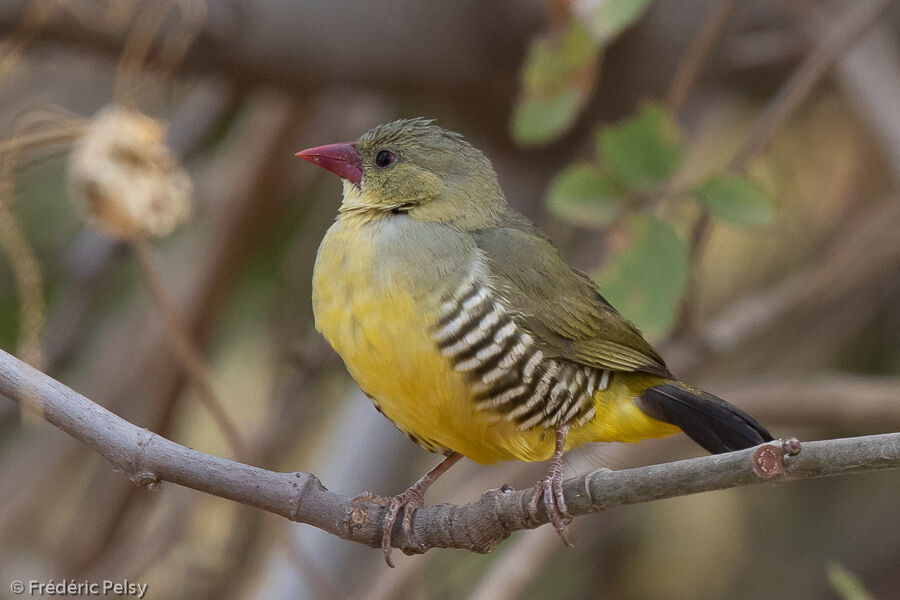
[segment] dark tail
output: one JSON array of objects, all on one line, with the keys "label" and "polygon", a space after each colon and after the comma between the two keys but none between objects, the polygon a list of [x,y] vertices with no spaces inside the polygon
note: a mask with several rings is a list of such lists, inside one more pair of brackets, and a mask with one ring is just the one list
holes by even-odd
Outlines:
[{"label": "dark tail", "polygon": [[751,447],[774,439],[770,433],[752,417],[738,408],[711,394],[693,389],[681,383],[667,383],[646,390],[634,402],[648,416],[677,426],[702,447],[711,453],[722,453]]}]

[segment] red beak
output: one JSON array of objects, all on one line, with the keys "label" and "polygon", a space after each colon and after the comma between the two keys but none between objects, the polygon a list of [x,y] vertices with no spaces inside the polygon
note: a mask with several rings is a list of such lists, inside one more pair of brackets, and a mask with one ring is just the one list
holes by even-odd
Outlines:
[{"label": "red beak", "polygon": [[319,166],[359,185],[362,178],[361,162],[354,143],[337,143],[306,149],[294,155]]}]

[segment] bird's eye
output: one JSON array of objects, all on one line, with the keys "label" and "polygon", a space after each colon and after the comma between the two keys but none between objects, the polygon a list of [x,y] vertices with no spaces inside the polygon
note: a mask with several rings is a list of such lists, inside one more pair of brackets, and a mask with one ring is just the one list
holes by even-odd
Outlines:
[{"label": "bird's eye", "polygon": [[375,160],[375,165],[380,168],[384,168],[389,166],[393,164],[396,160],[396,155],[392,152],[388,150],[382,150],[377,153]]}]

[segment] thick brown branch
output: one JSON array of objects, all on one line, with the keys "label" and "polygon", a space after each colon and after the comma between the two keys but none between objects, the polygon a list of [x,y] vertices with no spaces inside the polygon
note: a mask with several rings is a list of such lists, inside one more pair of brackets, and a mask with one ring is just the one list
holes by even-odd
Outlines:
[{"label": "thick brown branch", "polygon": [[[270,511],[298,522],[307,523],[342,538],[378,547],[381,535],[381,523],[385,509],[370,504],[353,509],[350,498],[327,491],[313,474],[300,472],[278,473],[206,454],[177,444],[133,425],[48,376],[0,350],[0,393],[43,415],[45,419],[91,447],[138,484],[151,488],[164,480]],[[602,470],[569,479],[564,486],[570,513],[578,515],[616,506],[756,483],[774,483],[848,473],[900,467],[900,432],[880,435],[806,443],[798,456],[784,454],[781,441],[742,451],[620,471]],[[418,510],[413,521],[412,546],[401,549],[410,553],[423,552],[432,547],[463,548],[479,552],[490,552],[513,531],[539,526],[530,520],[525,505],[531,490],[511,491],[495,489],[484,493],[479,501],[460,506],[443,504]],[[393,543],[402,548],[397,537]]]}]

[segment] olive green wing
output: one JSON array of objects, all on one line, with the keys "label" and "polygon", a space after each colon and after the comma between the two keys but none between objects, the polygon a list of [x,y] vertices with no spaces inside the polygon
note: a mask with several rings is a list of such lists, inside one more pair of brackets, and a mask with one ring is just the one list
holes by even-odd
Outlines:
[{"label": "olive green wing", "polygon": [[475,232],[476,243],[482,254],[491,286],[505,300],[517,323],[539,340],[545,355],[554,356],[596,368],[617,371],[637,371],[672,378],[665,363],[632,323],[620,315],[600,294],[590,278],[568,266],[548,239],[523,216],[513,212],[505,225]]}]

